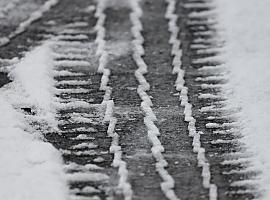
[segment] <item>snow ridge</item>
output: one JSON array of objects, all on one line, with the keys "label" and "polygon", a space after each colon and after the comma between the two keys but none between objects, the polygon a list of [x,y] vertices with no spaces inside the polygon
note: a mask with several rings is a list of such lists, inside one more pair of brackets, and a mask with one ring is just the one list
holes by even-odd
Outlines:
[{"label": "snow ridge", "polygon": [[40,9],[32,13],[28,19],[20,23],[18,27],[17,27],[15,31],[6,37],[2,38],[0,38],[0,46],[2,46],[7,45],[10,41],[11,39],[24,32],[27,28],[30,25],[35,21],[39,20],[43,15],[44,13],[48,11],[54,6],[57,4],[58,4],[59,0],[47,0],[40,8]]},{"label": "snow ridge", "polygon": [[106,8],[107,0],[99,0],[97,5],[97,9],[95,15],[97,19],[97,23],[95,29],[97,33],[96,41],[97,47],[97,51],[96,53],[99,58],[99,63],[98,72],[102,74],[100,90],[106,91],[105,92],[102,104],[106,106],[106,110],[104,120],[104,121],[109,123],[108,131],[107,129],[108,136],[112,138],[112,142],[110,148],[110,152],[114,154],[114,159],[112,165],[114,167],[118,167],[119,180],[118,187],[122,190],[125,200],[131,200],[133,194],[131,186],[128,180],[128,173],[127,166],[126,162],[122,160],[122,154],[121,147],[119,144],[119,135],[115,131],[115,126],[117,122],[117,118],[113,117],[114,103],[112,99],[111,101],[111,96],[112,88],[107,85],[109,80],[110,73],[112,72],[108,69],[106,67],[108,60],[108,53],[105,51],[106,41],[104,40],[106,32],[104,24],[106,17],[104,11]]},{"label": "snow ridge", "polygon": [[152,144],[153,145],[151,149],[153,156],[156,161],[156,169],[163,181],[161,184],[161,189],[166,197],[171,200],[179,200],[175,193],[174,189],[175,183],[173,178],[168,172],[165,168],[166,168],[168,164],[161,152],[165,151],[158,137],[160,134],[159,130],[154,122],[157,120],[156,116],[153,112],[151,107],[152,103],[150,98],[146,92],[151,88],[144,76],[147,72],[147,66],[142,57],[144,54],[144,50],[143,45],[144,39],[141,33],[143,29],[140,19],[143,13],[143,12],[139,4],[139,0],[130,1],[131,10],[130,19],[133,26],[131,31],[134,37],[133,44],[133,58],[139,68],[135,72],[135,76],[139,83],[137,90],[137,92],[141,99],[142,100],[141,105],[142,110],[145,112],[144,122],[148,130],[148,137]]},{"label": "snow ridge", "polygon": [[188,95],[188,87],[185,86],[185,79],[184,81],[185,71],[181,67],[181,63],[182,51],[180,48],[181,41],[178,39],[179,27],[176,25],[178,16],[175,13],[175,8],[176,0],[166,0],[167,4],[167,8],[165,18],[168,19],[168,31],[171,32],[171,37],[168,43],[172,44],[172,49],[171,53],[173,57],[173,74],[177,74],[177,78],[175,82],[176,90],[180,92],[180,97],[181,105],[184,107],[185,121],[189,123],[188,125],[189,135],[194,138],[192,144],[194,153],[197,153],[198,166],[202,168],[202,172],[203,184],[204,188],[209,189],[209,200],[216,200],[218,195],[217,194],[217,186],[211,183],[210,179],[211,179],[210,165],[207,160],[205,156],[205,149],[201,145],[200,138],[201,132],[196,131],[196,119],[192,115],[192,106],[189,102]]}]

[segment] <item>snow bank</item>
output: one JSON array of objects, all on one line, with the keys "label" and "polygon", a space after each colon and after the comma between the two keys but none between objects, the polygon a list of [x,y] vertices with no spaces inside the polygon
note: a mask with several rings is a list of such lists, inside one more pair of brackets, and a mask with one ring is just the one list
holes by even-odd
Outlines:
[{"label": "snow bank", "polygon": [[270,151],[269,147],[270,143],[270,86],[269,82],[270,78],[270,59],[269,55],[270,47],[270,24],[266,22],[269,18],[270,1],[244,0],[218,0],[217,3],[219,16],[220,26],[224,30],[223,35],[226,40],[226,54],[225,52],[226,64],[230,72],[229,82],[224,92],[230,93],[229,106],[238,106],[242,108],[240,116],[243,127],[242,133],[244,136],[243,141],[251,152],[254,153],[253,162],[257,169],[262,171],[259,182],[261,188],[265,190],[264,199],[270,199],[270,158],[269,160]]},{"label": "snow bank", "polygon": [[[0,110],[1,114],[0,119],[0,177],[0,199],[11,200],[62,200],[67,199],[67,190],[63,167],[60,153],[50,144],[41,140],[42,136],[36,131],[30,128],[29,124],[35,120],[45,122],[48,127],[55,125],[54,120],[54,111],[51,105],[52,99],[52,94],[53,80],[51,72],[53,66],[51,61],[49,44],[45,44],[29,53],[17,64],[13,68],[9,74],[14,81],[0,89]],[[31,113],[23,114],[21,108],[32,108]]]}]

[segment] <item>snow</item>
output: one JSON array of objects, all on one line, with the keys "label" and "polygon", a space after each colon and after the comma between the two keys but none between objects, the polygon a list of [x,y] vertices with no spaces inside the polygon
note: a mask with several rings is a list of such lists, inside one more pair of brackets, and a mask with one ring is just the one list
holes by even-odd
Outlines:
[{"label": "snow", "polygon": [[93,160],[93,161],[97,163],[100,163],[104,161],[105,160],[101,157],[98,157]]},{"label": "snow", "polygon": [[83,193],[89,193],[87,194],[94,193],[100,193],[100,190],[93,188],[95,187],[88,186],[86,187],[85,187],[80,191]]},{"label": "snow", "polygon": [[94,137],[91,137],[85,134],[81,134],[76,137],[72,139],[74,140],[94,140]]},{"label": "snow", "polygon": [[79,20],[78,22],[74,22],[67,25],[65,26],[68,28],[83,28],[88,26],[88,23],[86,22],[81,21],[81,23]]},{"label": "snow", "polygon": [[75,172],[77,173],[67,174],[66,173],[67,180],[70,182],[102,182],[107,181],[109,180],[109,176],[103,173],[95,172]]},{"label": "snow", "polygon": [[69,85],[78,86],[76,85],[81,86],[86,86],[91,84],[91,81],[89,80],[86,81],[82,80],[61,80],[63,81],[59,81],[55,84],[60,85]]},{"label": "snow", "polygon": [[198,97],[200,99],[220,99],[225,97],[223,97],[218,95],[214,95],[209,93],[205,94],[204,93],[200,93]]},{"label": "snow", "polygon": [[90,143],[88,142],[84,142],[86,143],[81,143],[73,146],[70,148],[75,149],[86,149],[84,148],[90,149],[94,149],[98,147],[98,146],[91,142]]},{"label": "snow", "polygon": [[196,3],[198,2],[192,3],[188,3],[184,4],[184,7],[187,8],[208,8],[206,9],[212,8],[214,7],[213,2],[208,0],[209,1],[205,1],[202,3]]},{"label": "snow", "polygon": [[94,164],[79,165],[79,164],[74,163],[70,163],[66,165],[65,166],[65,170],[68,171],[74,170],[81,171],[97,170],[102,170],[103,168],[98,166]]},{"label": "snow", "polygon": [[223,85],[221,84],[202,84],[199,86],[203,89],[219,89],[223,87]]},{"label": "snow", "polygon": [[83,108],[85,109],[94,107],[92,105],[86,102],[81,100],[78,100],[76,101],[65,103],[60,103],[56,105],[57,109],[65,110],[79,108]]},{"label": "snow", "polygon": [[214,76],[200,77],[196,78],[195,81],[207,82],[212,81],[225,81],[229,78],[228,77],[223,75],[224,76],[219,75],[221,76]]},{"label": "snow", "polygon": [[[97,132],[97,130],[91,127],[85,128],[87,127],[79,127],[81,128],[76,128],[70,129],[70,132],[85,132],[89,133],[93,132]],[[80,137],[84,137],[85,136],[80,136]],[[79,140],[79,136],[78,138]]]},{"label": "snow", "polygon": [[62,154],[69,155],[83,156],[87,156],[91,155],[91,156],[99,154],[94,150],[85,150],[79,151],[63,150],[64,149],[60,150]]},{"label": "snow", "polygon": [[[83,187],[82,189],[75,188],[77,189],[72,189],[71,192],[73,194],[78,194],[76,193],[85,194],[90,194],[97,193],[101,193],[101,192],[100,190],[95,188],[91,186],[85,186],[87,187]],[[86,199],[89,200],[89,198]],[[80,197],[79,199],[81,200]]]},{"label": "snow", "polygon": [[88,36],[84,34],[80,34],[76,35],[63,35],[57,36],[57,39],[60,40],[88,40]]},{"label": "snow", "polygon": [[90,89],[78,88],[74,89],[76,88],[72,89],[55,89],[55,93],[58,94],[64,94],[62,93],[67,94],[81,94],[86,93],[86,94],[90,92]]},{"label": "snow", "polygon": [[90,63],[86,61],[76,60],[60,60],[59,62],[59,60],[55,62],[56,65],[60,67],[71,68],[79,67],[83,67],[87,68],[90,67]]},{"label": "snow", "polygon": [[90,197],[86,196],[88,197],[80,195],[75,195],[77,196],[71,196],[70,200],[101,200],[100,197],[95,195],[95,196]]},{"label": "snow", "polygon": [[215,62],[214,63],[218,62],[222,63],[222,58],[224,57],[218,56],[213,56],[211,57],[202,58],[198,59],[194,59],[192,60],[192,64],[206,64],[211,63]]},{"label": "snow", "polygon": [[82,51],[81,49],[77,50],[75,49],[77,48],[72,48],[71,50],[75,50],[75,52],[70,51],[70,47],[64,51],[60,50],[58,50],[58,53],[54,53],[55,60],[56,59],[67,59],[80,60],[87,59],[88,56],[87,53]]},{"label": "snow", "polygon": [[86,74],[81,73],[69,72],[71,71],[65,70],[58,70],[60,71],[57,70],[56,72],[56,70],[52,73],[54,73],[54,76],[60,76],[58,77],[69,76],[82,76]]},{"label": "snow", "polygon": [[44,13],[51,9],[51,7],[56,5],[58,2],[58,0],[49,0],[45,2],[37,11],[33,12],[27,20],[20,23],[19,27],[17,28],[13,36],[12,34],[11,37],[13,37],[25,31],[26,27],[28,27],[30,24],[39,19],[43,16]]},{"label": "snow", "polygon": [[44,120],[49,123],[52,128],[56,128],[55,112],[56,112],[52,102],[54,101],[53,90],[54,81],[53,78],[53,60],[51,56],[50,43],[49,41],[41,46],[26,54],[24,58],[13,68],[9,74],[9,77],[14,81],[6,87],[5,95],[9,98],[9,102],[16,106],[29,107],[36,111],[38,116]]},{"label": "snow", "polygon": [[14,9],[14,6],[15,8],[17,3],[18,5],[19,0],[15,0],[11,1],[7,3],[5,1],[1,1],[0,3],[1,7],[0,10],[1,16],[0,14],[1,18],[4,17],[4,13],[6,13],[11,10]]},{"label": "snow", "polygon": [[231,0],[218,0],[216,4],[218,8],[220,27],[223,32],[223,36],[226,42],[224,58],[227,66],[230,73],[228,85],[224,88],[224,92],[227,93],[230,98],[228,102],[229,107],[241,106],[240,118],[243,128],[241,132],[244,137],[241,141],[245,143],[248,150],[254,154],[252,158],[253,164],[256,168],[262,172],[257,183],[264,192],[262,199],[270,199],[270,161],[269,157],[270,151],[269,146],[270,142],[270,119],[269,115],[270,107],[270,86],[269,88],[270,72],[269,68],[270,62],[269,54],[270,46],[270,37],[269,39],[270,26],[267,22],[269,15],[270,1],[242,0],[235,1]]},{"label": "snow", "polygon": [[29,122],[31,123],[32,117],[24,114],[20,108],[25,107],[30,107],[35,111],[35,115],[46,124],[45,128],[55,128],[54,111],[53,107],[51,103],[53,98],[52,95],[53,80],[51,72],[52,69],[50,53],[49,42],[37,48],[26,54],[24,58],[12,67],[9,75],[13,80],[12,82],[0,89],[0,110],[1,114],[0,123],[0,155],[1,159],[0,166],[0,173],[1,183],[0,198],[8,200],[45,200],[49,199],[56,200],[66,200],[68,192],[64,173],[61,155],[50,143],[44,142],[41,134],[29,126]]},{"label": "snow", "polygon": [[69,41],[57,40],[55,44],[57,46],[63,47],[63,46],[67,48],[76,48],[80,49],[84,50],[83,49],[87,50],[88,47],[89,49],[89,43],[80,41]]},{"label": "snow", "polygon": [[[8,44],[12,38],[13,38],[25,31],[29,25],[30,25],[35,21],[39,20],[43,15],[44,13],[48,11],[54,6],[58,3],[58,0],[48,0],[42,5],[37,5],[37,4],[33,2],[22,3],[23,7],[25,3],[26,8],[24,8],[25,10],[21,9],[23,10],[14,9],[19,2],[20,1],[16,2],[16,0],[14,2],[10,2],[10,8],[7,9],[12,9],[13,12],[9,12],[5,15],[9,18],[4,20],[5,23],[9,22],[9,25],[15,22],[11,22],[14,20],[16,21],[16,25],[17,27],[15,31],[10,33],[7,37],[0,38],[0,46],[2,46]],[[19,24],[17,24],[18,19],[15,18],[20,18],[23,16],[25,17],[26,14],[26,19],[23,20],[19,19]],[[2,14],[3,16],[4,11],[0,11],[0,15]],[[13,14],[11,15],[13,16],[8,16],[9,13]],[[32,13],[29,15],[28,17],[28,13]]]}]

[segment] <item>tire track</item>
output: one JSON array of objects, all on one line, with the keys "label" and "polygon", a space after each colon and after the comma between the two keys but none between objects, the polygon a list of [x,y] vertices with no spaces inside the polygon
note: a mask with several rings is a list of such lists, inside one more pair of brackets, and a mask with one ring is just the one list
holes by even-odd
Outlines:
[{"label": "tire track", "polygon": [[107,132],[108,136],[112,138],[112,142],[110,148],[110,152],[114,154],[114,159],[112,165],[118,169],[119,180],[118,187],[123,195],[125,200],[132,200],[132,191],[131,186],[128,181],[128,171],[126,166],[126,162],[122,160],[122,153],[121,146],[119,146],[119,136],[115,130],[115,127],[117,123],[117,118],[113,117],[114,107],[114,102],[115,101],[111,100],[112,87],[108,86],[109,79],[110,73],[111,75],[111,70],[107,68],[108,54],[106,50],[105,51],[106,46],[106,42],[104,39],[106,34],[106,30],[104,26],[106,15],[104,12],[108,3],[108,0],[104,0],[98,2],[97,10],[95,15],[99,18],[96,27],[97,33],[97,37],[96,41],[98,46],[97,47],[97,53],[99,57],[99,65],[98,72],[101,72],[102,74],[100,89],[105,91],[105,92],[102,104],[106,104],[106,109],[104,118],[104,122],[108,122],[109,124]]},{"label": "tire track", "polygon": [[[104,92],[100,87],[102,76],[96,73],[99,63],[99,59],[96,55],[97,46],[95,43],[95,39],[99,33],[96,34],[95,24],[99,21],[94,18],[94,12],[90,12],[87,17],[81,17],[71,23],[66,24],[65,29],[60,31],[60,35],[56,37],[54,44],[55,60],[55,65],[56,95],[59,101],[58,108],[59,132],[47,134],[46,138],[58,148],[62,152],[65,163],[65,168],[70,187],[71,199],[105,199],[114,195],[118,179],[116,171],[110,166],[113,161],[113,157],[109,151],[112,143],[112,139],[107,137],[109,124],[102,121],[108,112],[105,104],[102,104]],[[91,3],[87,6],[94,6]]]},{"label": "tire track", "polygon": [[206,150],[206,156],[211,166],[212,181],[217,184],[218,188],[219,199],[253,199],[256,195],[256,191],[253,185],[256,181],[256,172],[250,167],[248,159],[249,156],[244,147],[236,140],[242,136],[237,133],[240,126],[236,120],[234,114],[238,110],[229,110],[225,109],[226,101],[226,97],[221,93],[221,89],[227,81],[226,72],[226,68],[219,56],[222,51],[222,47],[223,43],[216,28],[215,13],[214,7],[211,1],[201,0],[199,1],[190,1],[180,2],[177,7],[177,13],[181,13],[182,19],[179,24],[181,28],[181,38],[183,42],[183,55],[182,60],[183,66],[186,72],[185,82],[188,87],[188,97],[193,106],[194,115],[196,118],[197,129],[204,133],[201,137],[201,144]]},{"label": "tire track", "polygon": [[202,180],[204,188],[209,189],[209,199],[217,199],[217,188],[215,184],[211,183],[211,177],[210,166],[208,161],[205,156],[205,149],[201,145],[201,141],[200,139],[202,132],[196,131],[196,120],[193,116],[192,111],[192,104],[189,103],[188,92],[189,88],[185,85],[185,81],[184,79],[185,75],[185,71],[181,69],[182,50],[180,48],[181,42],[178,38],[179,27],[176,25],[177,17],[174,12],[175,12],[175,7],[176,1],[167,1],[168,5],[167,10],[165,17],[169,19],[169,31],[171,32],[171,36],[169,41],[172,45],[172,49],[171,53],[173,56],[173,73],[177,73],[177,78],[175,84],[176,90],[180,92],[180,97],[181,105],[184,107],[185,121],[188,122],[188,130],[189,136],[193,138],[192,147],[193,145],[193,151],[197,154],[198,166],[202,168],[202,176],[203,180]]},{"label": "tire track", "polygon": [[117,120],[114,116],[114,102],[111,98],[112,87],[108,86],[111,72],[107,67],[110,56],[107,50],[107,42],[105,38],[107,34],[107,30],[104,26],[107,17],[105,13],[107,0],[97,2],[96,12],[92,14],[92,18],[96,17],[96,23],[92,33],[95,37],[84,34],[91,31],[92,28],[87,21],[79,21],[68,25],[57,38],[55,44],[56,61],[58,97],[60,102],[59,109],[59,133],[51,133],[48,138],[63,153],[63,157],[66,163],[66,171],[70,186],[71,195],[72,199],[94,199],[123,198],[127,200],[131,199],[132,193],[131,187],[127,180],[128,174],[126,167],[126,163],[121,159],[122,155],[121,146],[119,146],[119,136],[115,130]]},{"label": "tire track", "polygon": [[152,107],[154,106],[150,97],[147,93],[150,89],[150,84],[146,80],[145,76],[148,72],[148,66],[145,62],[145,60],[141,57],[145,55],[145,50],[143,46],[145,40],[141,33],[144,29],[140,19],[143,15],[143,11],[140,6],[139,1],[135,1],[131,3],[132,14],[130,14],[130,18],[133,25],[132,32],[134,37],[133,44],[133,58],[138,68],[135,72],[135,76],[139,84],[137,92],[141,99],[141,108],[144,113],[144,123],[147,128],[148,138],[152,144],[151,152],[156,161],[156,170],[161,178],[162,180],[160,186],[162,191],[167,198],[176,200],[180,198],[175,194],[175,182],[173,178],[169,173],[166,168],[168,167],[168,163],[166,159],[163,154],[165,150],[164,146],[160,142],[159,137],[161,134],[159,129],[156,124],[157,122],[157,117],[153,111]]},{"label": "tire track", "polygon": [[[185,109],[186,116],[179,114],[184,113],[184,109],[181,109],[178,100],[178,91],[182,88],[184,83],[183,78],[183,74],[180,68],[180,64],[181,52],[179,48],[180,42],[177,38],[179,29],[175,33],[174,24],[176,27],[177,16],[173,14],[172,5],[168,5],[167,10],[165,10],[166,6],[164,1],[146,1],[143,5],[147,15],[143,16],[142,20],[145,25],[152,24],[152,26],[145,26],[145,60],[148,64],[149,74],[145,76],[153,86],[149,92],[153,99],[154,106],[153,107],[154,112],[158,114],[159,119],[157,123],[162,133],[160,137],[166,152],[166,158],[169,164],[167,168],[170,173],[175,176],[176,188],[176,193],[183,199],[216,199],[216,187],[210,184],[209,165],[205,162],[203,153],[198,156],[199,168],[197,166],[197,156],[192,154],[192,142],[194,147],[193,152],[200,148],[198,145],[198,137],[194,137],[193,142],[186,133],[192,129],[191,125],[187,126],[184,121],[188,117]],[[166,14],[173,18],[168,22],[169,28],[163,16]],[[166,50],[171,48],[168,42],[170,37],[170,42],[173,46],[172,51],[173,59],[170,58],[170,51]],[[174,63],[174,73],[178,76],[172,75],[171,63]],[[164,27],[171,29],[171,36]],[[177,78],[176,83],[173,81]],[[176,89],[173,88],[175,84]]]},{"label": "tire track", "polygon": [[[226,69],[219,55],[222,51],[222,46],[216,26],[214,7],[210,0],[187,0],[179,2],[174,0],[146,0],[142,2],[135,0],[131,2],[102,0],[98,1],[95,8],[94,2],[63,0],[49,0],[41,9],[17,28],[0,47],[1,80],[0,87],[9,81],[6,74],[9,67],[19,60],[13,57],[21,58],[27,50],[47,39],[52,40],[55,64],[55,88],[58,123],[58,130],[53,133],[44,132],[46,139],[62,152],[65,163],[65,170],[70,187],[71,199],[106,199],[110,198],[125,199],[207,199],[216,200],[218,193],[219,199],[253,199],[257,193],[255,186],[257,172],[250,167],[249,156],[244,147],[238,142],[240,126],[235,117],[235,110],[225,110],[226,97],[220,92],[227,80]],[[38,122],[33,122],[33,126],[38,129]]]},{"label": "tire track", "polygon": [[[115,105],[115,116],[117,117],[118,121],[115,128],[120,136],[119,140],[121,144],[123,153],[123,160],[127,163],[127,167],[129,172],[129,180],[133,190],[133,199],[164,199],[165,197],[161,192],[159,183],[160,179],[155,170],[155,161],[150,153],[151,146],[145,133],[147,132],[143,120],[144,116],[140,108],[141,101],[136,92],[138,84],[133,72],[137,69],[132,57],[132,41],[133,37],[131,31],[132,25],[128,17],[130,13],[130,9],[129,5],[122,5],[116,4],[116,5],[107,9],[106,12],[109,17],[105,26],[108,31],[107,38],[113,51],[112,56],[108,64],[112,72],[109,84],[113,86],[112,99],[114,99]],[[123,53],[118,52],[120,48]]]},{"label": "tire track", "polygon": [[[110,167],[113,158],[109,151],[111,143],[111,139],[107,137],[107,132],[108,124],[102,123],[106,112],[106,105],[102,105],[104,91],[99,91],[101,76],[96,74],[98,63],[98,58],[95,54],[96,47],[93,38],[81,33],[88,32],[93,28],[93,24],[86,21],[80,21],[69,24],[67,29],[63,31],[61,35],[57,37],[54,46],[55,56],[55,65],[56,73],[55,78],[57,82],[56,87],[56,93],[59,102],[58,107],[59,132],[47,134],[46,138],[56,146],[62,153],[65,163],[65,169],[70,187],[71,199],[104,199],[109,196],[112,196],[114,192],[112,186],[116,184],[113,179],[117,177],[116,172]],[[94,19],[94,12],[91,17]],[[92,35],[97,35],[93,31]]]}]

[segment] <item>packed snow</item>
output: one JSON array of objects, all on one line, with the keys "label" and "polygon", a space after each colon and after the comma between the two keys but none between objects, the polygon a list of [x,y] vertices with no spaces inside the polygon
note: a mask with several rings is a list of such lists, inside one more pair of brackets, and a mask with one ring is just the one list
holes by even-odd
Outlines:
[{"label": "packed snow", "polygon": [[[10,68],[9,76],[13,81],[0,89],[0,110],[1,114],[0,127],[0,173],[1,183],[0,198],[7,200],[49,200],[63,200],[67,199],[67,188],[61,156],[59,152],[49,143],[44,141],[42,135],[29,124],[37,119],[39,122],[44,123],[46,129],[50,128],[54,129],[56,125],[54,118],[54,106],[52,106],[53,93],[52,92],[53,83],[52,70],[52,58],[50,55],[50,44],[46,43],[30,52],[16,64]],[[28,108],[28,112],[23,112],[22,108]]]},{"label": "packed snow", "polygon": [[269,150],[270,141],[270,86],[269,82],[270,78],[270,59],[269,55],[270,47],[270,40],[269,36],[270,30],[270,25],[267,21],[269,18],[270,1],[244,0],[218,0],[217,4],[220,24],[219,25],[222,31],[222,35],[226,41],[224,58],[226,66],[230,72],[228,85],[224,89],[229,98],[228,102],[228,106],[242,108],[239,114],[242,125],[242,133],[244,137],[242,141],[253,155],[252,160],[255,167],[262,172],[258,179],[255,183],[259,184],[260,188],[264,190],[262,199],[270,199],[270,148]]}]

